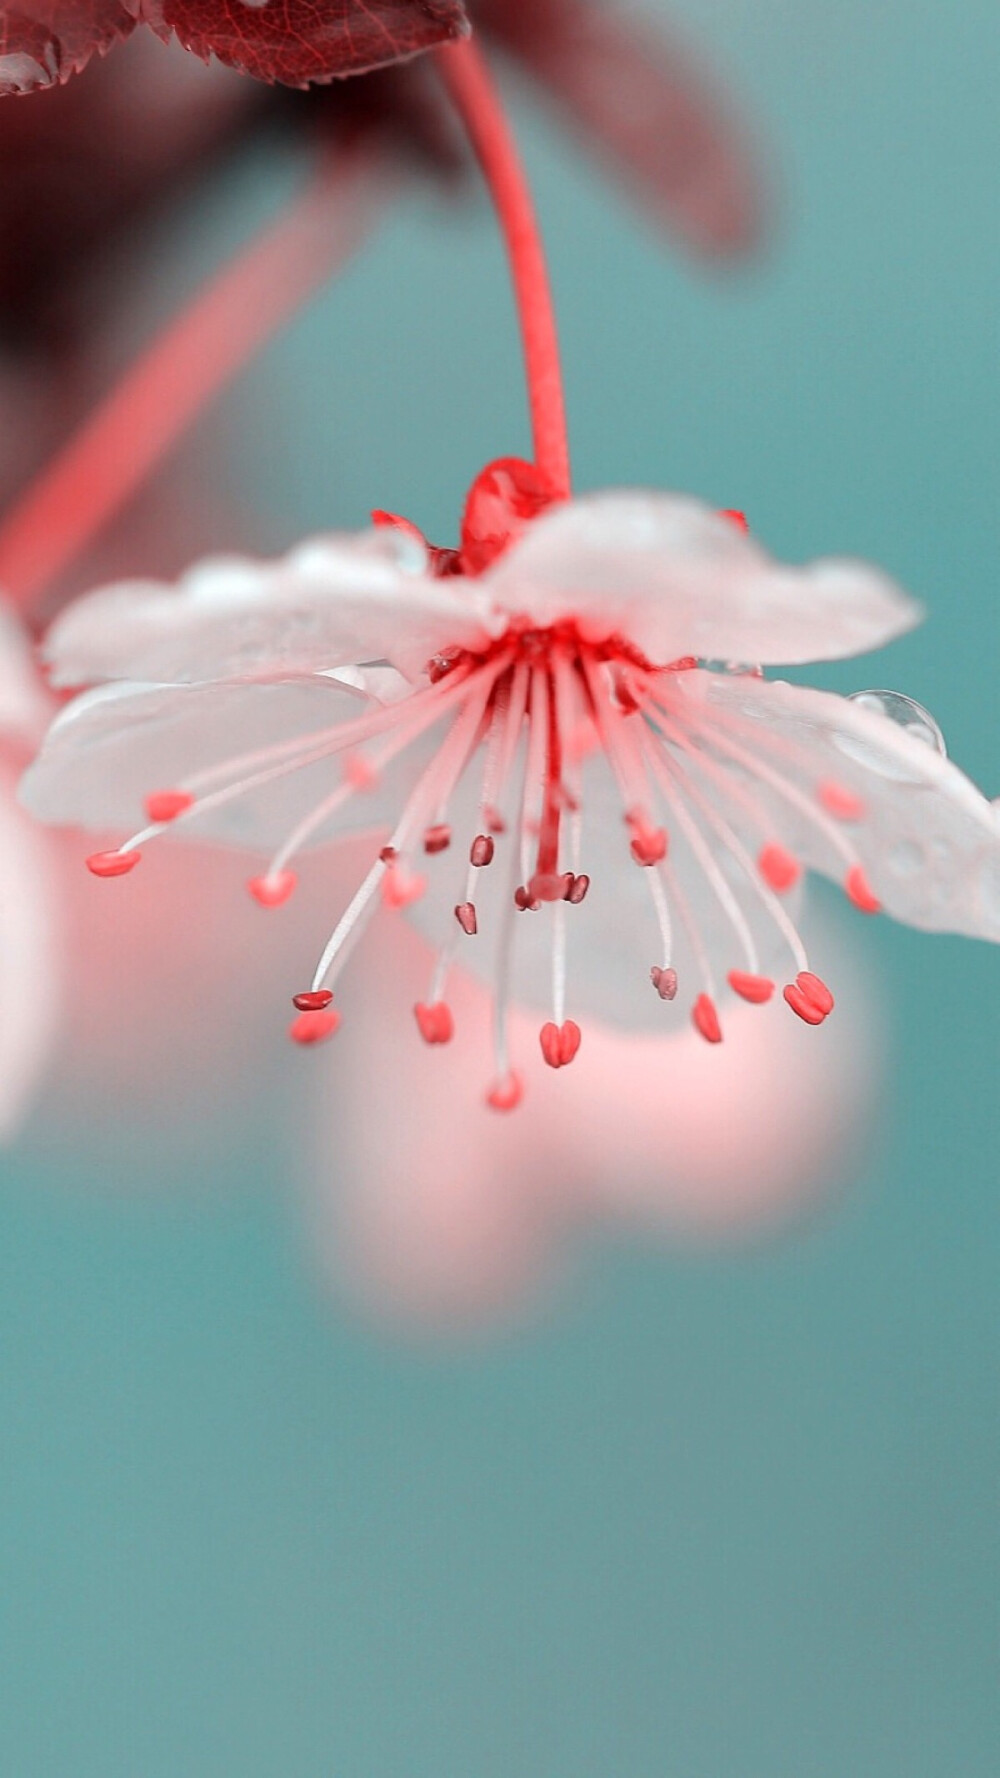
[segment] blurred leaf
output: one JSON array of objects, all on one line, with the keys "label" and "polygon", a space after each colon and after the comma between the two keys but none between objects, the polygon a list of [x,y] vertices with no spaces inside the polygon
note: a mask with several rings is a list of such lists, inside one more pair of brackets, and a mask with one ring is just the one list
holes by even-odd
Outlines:
[{"label": "blurred leaf", "polygon": [[463,0],[262,0],[141,0],[142,15],[162,37],[173,32],[184,47],[206,59],[213,54],[224,63],[264,81],[301,87],[391,64],[468,33]]}]

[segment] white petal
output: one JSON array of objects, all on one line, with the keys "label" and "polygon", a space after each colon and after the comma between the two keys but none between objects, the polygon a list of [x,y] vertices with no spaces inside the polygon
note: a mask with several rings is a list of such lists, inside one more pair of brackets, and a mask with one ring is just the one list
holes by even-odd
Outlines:
[{"label": "white petal", "polygon": [[60,964],[51,838],[40,831],[15,805],[13,772],[7,766],[0,771],[0,1140],[11,1136],[27,1112],[55,1041],[60,990]]},{"label": "white petal", "polygon": [[406,672],[417,673],[440,647],[481,644],[488,607],[483,593],[465,581],[434,580],[425,573],[426,556],[419,543],[399,531],[383,528],[356,535],[333,535],[309,540],[278,560],[263,561],[234,557],[209,558],[190,569],[174,587],[158,581],[125,582],[99,590],[71,605],[51,628],[44,648],[55,686],[77,686],[105,679],[190,683],[218,679],[257,679],[317,672],[353,663],[388,660]]},{"label": "white petal", "polygon": [[[150,792],[184,788],[195,774],[298,736],[316,736],[335,725],[353,721],[377,706],[358,690],[326,677],[267,685],[139,686],[119,683],[87,693],[70,703],[52,726],[39,755],[22,780],[21,801],[46,822],[78,825],[126,837],[145,826],[144,799]],[[341,761],[329,756],[250,791],[231,802],[186,816],[172,825],[169,833],[195,840],[211,839],[261,852],[273,848],[342,781]],[[375,788],[359,792],[312,841],[328,840],[333,833],[383,825],[399,810],[408,765],[405,760]],[[268,762],[247,762],[232,773],[233,779],[267,768]]]},{"label": "white petal", "polygon": [[[783,774],[822,816],[819,787],[833,783],[860,799],[861,818],[842,823],[825,815],[825,826],[804,816],[764,782],[752,786],[774,815],[775,837],[811,867],[843,882],[847,867],[843,854],[828,836],[833,828],[854,851],[876,896],[890,915],[915,927],[1000,940],[1000,814],[953,763],[888,719],[836,694],[745,677],[692,672],[671,676],[678,715],[719,726],[719,733]],[[721,746],[715,756],[721,764],[727,757]]]},{"label": "white petal", "polygon": [[32,741],[41,733],[51,713],[50,702],[42,687],[28,636],[16,614],[0,602],[0,734]]},{"label": "white petal", "polygon": [[593,495],[556,507],[535,522],[483,579],[498,604],[541,625],[572,618],[593,640],[620,633],[658,664],[685,656],[751,663],[789,664],[854,655],[879,647],[919,622],[921,608],[880,572],[858,561],[822,560],[801,568],[779,565],[743,530],[701,502],[679,495],[621,491]]}]

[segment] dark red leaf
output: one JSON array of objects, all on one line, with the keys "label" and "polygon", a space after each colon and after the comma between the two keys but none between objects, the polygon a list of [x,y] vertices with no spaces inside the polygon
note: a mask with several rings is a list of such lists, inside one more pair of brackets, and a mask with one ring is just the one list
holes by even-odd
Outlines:
[{"label": "dark red leaf", "polygon": [[184,47],[205,58],[213,54],[222,62],[264,81],[302,87],[392,64],[469,33],[463,0],[141,0],[141,16],[163,37],[173,32]]},{"label": "dark red leaf", "polygon": [[761,202],[756,159],[730,110],[688,56],[659,30],[600,0],[477,0],[471,8],[475,25],[510,52],[543,85],[593,149],[613,162],[653,210],[703,252],[724,253],[746,249],[759,234]]},{"label": "dark red leaf", "polygon": [[104,53],[113,43],[129,35],[136,23],[135,0],[131,8],[124,0],[18,0],[16,5],[0,7],[0,95],[22,94],[58,85],[83,68],[95,53]]}]

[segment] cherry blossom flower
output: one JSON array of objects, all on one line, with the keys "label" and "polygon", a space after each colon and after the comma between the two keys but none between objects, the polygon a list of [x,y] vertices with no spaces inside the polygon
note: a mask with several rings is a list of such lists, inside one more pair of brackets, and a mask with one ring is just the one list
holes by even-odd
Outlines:
[{"label": "cherry blossom flower", "polygon": [[24,800],[44,820],[118,829],[145,809],[147,819],[121,844],[88,860],[95,875],[127,875],[153,838],[179,831],[271,852],[249,888],[265,907],[288,900],[302,848],[345,832],[374,826],[370,868],[322,951],[311,981],[297,996],[292,1036],[307,1044],[332,1035],[340,1021],[332,991],[356,941],[379,905],[411,909],[440,951],[414,1019],[428,1044],[449,1043],[456,1030],[446,985],[456,959],[488,976],[494,993],[495,1057],[489,1103],[506,1110],[523,1094],[522,1064],[508,1049],[510,999],[545,1008],[538,1039],[545,1063],[563,1068],[581,1048],[587,1010],[630,1027],[691,1022],[709,1044],[723,1039],[726,989],[752,1004],[770,1000],[780,982],[787,1005],[809,1026],[826,1020],[835,998],[809,957],[795,918],[795,888],[807,867],[836,879],[856,908],[929,929],[1000,938],[1000,829],[995,809],[936,748],[881,711],[833,694],[760,678],[757,668],[840,658],[881,646],[917,622],[918,607],[883,575],[859,562],[828,560],[798,570],[777,565],[734,519],[683,496],[621,491],[546,504],[533,469],[508,459],[483,471],[468,497],[459,552],[432,550],[405,521],[382,523],[366,534],[315,538],[275,563],[223,558],[198,564],[179,584],[128,583],[98,591],[64,612],[46,648],[55,685],[108,681],[66,707],[24,783]]},{"label": "cherry blossom flower", "polygon": [[29,646],[13,615],[0,606],[0,1139],[7,1140],[21,1123],[48,1058],[55,1034],[60,966],[58,953],[54,855],[51,840],[26,816],[16,801],[17,779],[50,714],[49,703],[39,685]]}]

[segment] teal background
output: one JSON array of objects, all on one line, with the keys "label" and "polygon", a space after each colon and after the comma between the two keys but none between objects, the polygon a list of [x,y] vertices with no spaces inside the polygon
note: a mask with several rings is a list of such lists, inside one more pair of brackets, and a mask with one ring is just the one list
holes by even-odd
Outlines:
[{"label": "teal background", "polygon": [[[768,1245],[714,1255],[602,1249],[586,1284],[535,1326],[485,1343],[411,1346],[369,1330],[321,1295],[303,1259],[278,1141],[206,1130],[206,1178],[172,1163],[169,1133],[119,1183],[29,1137],[5,1164],[0,1206],[0,1774],[13,1778],[832,1778],[992,1778],[1000,1767],[997,1701],[997,956],[980,947],[883,926],[871,943],[894,1042],[885,1133],[860,1185],[824,1217]],[[710,279],[665,247],[527,102],[518,101],[563,315],[576,464],[581,486],[633,481],[682,487],[742,508],[780,554],[852,550],[883,562],[930,603],[930,622],[896,648],[885,673],[935,711],[955,759],[997,791],[998,545],[998,20],[994,0],[677,0],[673,8],[759,116],[781,192],[772,251],[746,272]],[[443,542],[478,463],[526,443],[508,300],[486,223],[417,193],[394,211],[369,251],[266,357],[227,410],[240,423],[236,479],[278,540],[385,505],[409,513]],[[294,169],[259,163],[222,183],[174,232],[191,269],[264,216]],[[879,678],[867,664],[828,676],[844,688]]]}]

